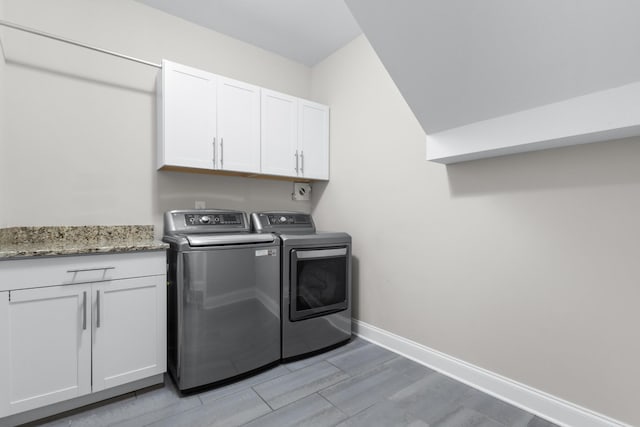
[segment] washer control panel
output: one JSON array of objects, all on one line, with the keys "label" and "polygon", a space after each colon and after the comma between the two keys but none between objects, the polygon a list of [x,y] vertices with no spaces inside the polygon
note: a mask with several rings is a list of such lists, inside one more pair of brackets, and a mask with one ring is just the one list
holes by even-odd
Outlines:
[{"label": "washer control panel", "polygon": [[208,209],[204,210],[176,210],[166,212],[164,216],[164,227],[165,235],[212,233],[226,233],[249,232],[249,223],[246,213],[239,211],[235,211],[215,209]]},{"label": "washer control panel", "polygon": [[242,215],[233,213],[217,213],[212,214],[185,214],[185,221],[187,226],[210,225],[243,225],[243,220]]}]

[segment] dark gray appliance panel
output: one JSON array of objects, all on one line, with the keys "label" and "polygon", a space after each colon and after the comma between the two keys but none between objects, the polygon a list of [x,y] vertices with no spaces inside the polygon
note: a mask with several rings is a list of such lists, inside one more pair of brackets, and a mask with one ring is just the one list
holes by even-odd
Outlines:
[{"label": "dark gray appliance panel", "polygon": [[226,379],[250,371],[256,367],[271,363],[280,359],[280,317],[279,246],[257,246],[232,248],[223,246],[219,248],[210,247],[201,251],[196,250],[183,253],[183,289],[178,289],[178,307],[182,307],[180,327],[177,338],[182,344],[177,346],[180,370],[178,374],[181,390]]}]

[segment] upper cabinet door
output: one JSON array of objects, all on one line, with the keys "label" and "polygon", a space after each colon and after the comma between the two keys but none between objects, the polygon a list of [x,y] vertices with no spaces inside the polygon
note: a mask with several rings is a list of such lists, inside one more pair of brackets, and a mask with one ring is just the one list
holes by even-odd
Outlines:
[{"label": "upper cabinet door", "polygon": [[301,99],[299,103],[298,136],[298,148],[300,152],[300,176],[310,179],[329,180],[329,108],[324,105]]},{"label": "upper cabinet door", "polygon": [[218,135],[219,139],[216,168],[231,171],[260,173],[260,87],[218,76]]},{"label": "upper cabinet door", "polygon": [[208,72],[163,60],[161,91],[159,99],[159,109],[160,113],[159,128],[160,143],[158,167],[169,166],[209,169],[214,168],[214,149],[217,128],[216,123],[216,92],[217,76]]},{"label": "upper cabinet door", "polygon": [[262,123],[261,127],[262,149],[262,173],[274,175],[293,176],[298,176],[300,158],[297,149],[298,98],[262,88]]},{"label": "upper cabinet door", "polygon": [[67,285],[20,290],[0,293],[0,338],[2,342],[0,353],[0,417],[32,409],[88,394],[91,390],[91,285]]}]

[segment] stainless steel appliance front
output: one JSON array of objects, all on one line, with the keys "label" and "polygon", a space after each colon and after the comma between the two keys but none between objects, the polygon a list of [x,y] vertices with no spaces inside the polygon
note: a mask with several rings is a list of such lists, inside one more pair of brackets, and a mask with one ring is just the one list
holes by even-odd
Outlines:
[{"label": "stainless steel appliance front", "polygon": [[290,212],[263,212],[252,214],[251,219],[254,230],[259,233],[275,233],[280,236],[282,253],[282,358],[287,359],[318,351],[348,341],[351,337],[351,237],[346,233],[327,233],[317,232],[310,214]]},{"label": "stainless steel appliance front", "polygon": [[[213,211],[175,214],[175,211],[168,213],[175,224],[165,217],[165,241],[170,242],[168,285],[168,368],[179,389],[183,391],[226,380],[276,362],[280,359],[280,246],[275,235],[250,235],[245,213],[238,216],[213,216]],[[179,233],[172,233],[167,227],[177,227]],[[200,215],[196,219],[189,215]]]},{"label": "stainless steel appliance front", "polygon": [[281,235],[283,256],[282,281],[282,357],[286,359],[317,351],[349,340],[351,336],[351,237],[345,233],[324,233],[309,235]]}]

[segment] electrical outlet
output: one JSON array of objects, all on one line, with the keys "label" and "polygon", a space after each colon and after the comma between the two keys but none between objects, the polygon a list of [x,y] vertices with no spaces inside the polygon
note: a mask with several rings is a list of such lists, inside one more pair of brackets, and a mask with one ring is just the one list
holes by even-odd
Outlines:
[{"label": "electrical outlet", "polygon": [[206,202],[204,201],[197,201],[196,199],[195,204],[195,209],[206,209]]},{"label": "electrical outlet", "polygon": [[310,200],[311,192],[311,185],[308,183],[294,183],[294,187],[292,195],[292,199],[298,201],[306,201]]}]

